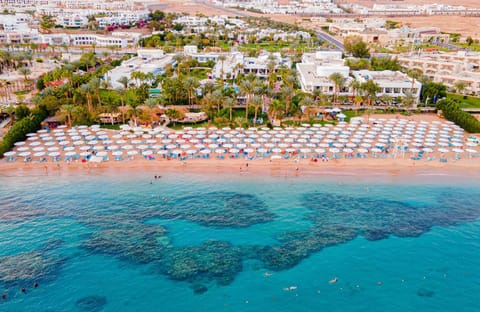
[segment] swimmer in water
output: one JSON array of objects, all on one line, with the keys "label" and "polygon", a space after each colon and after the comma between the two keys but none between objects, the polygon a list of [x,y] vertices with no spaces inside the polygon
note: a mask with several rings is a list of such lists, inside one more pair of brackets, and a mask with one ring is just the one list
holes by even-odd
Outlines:
[{"label": "swimmer in water", "polygon": [[338,278],[336,277],[334,278],[328,282],[330,283],[328,284],[333,284],[338,282]]},{"label": "swimmer in water", "polygon": [[7,299],[7,295],[6,294],[2,294],[2,299],[5,300]]},{"label": "swimmer in water", "polygon": [[268,272],[266,272],[262,275],[265,277],[269,277],[273,275],[272,274]]},{"label": "swimmer in water", "polygon": [[21,288],[21,292],[24,293],[26,293],[26,289],[25,288]]},{"label": "swimmer in water", "polygon": [[39,285],[36,281],[33,286],[35,287],[33,288],[37,288]]},{"label": "swimmer in water", "polygon": [[289,291],[298,289],[297,288],[297,286],[291,286],[289,287],[283,288],[284,291]]}]

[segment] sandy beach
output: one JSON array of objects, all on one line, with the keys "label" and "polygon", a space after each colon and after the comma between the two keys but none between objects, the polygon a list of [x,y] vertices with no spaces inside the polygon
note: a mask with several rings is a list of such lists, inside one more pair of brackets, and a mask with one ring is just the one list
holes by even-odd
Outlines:
[{"label": "sandy beach", "polygon": [[243,159],[190,159],[186,161],[172,160],[148,160],[140,159],[117,162],[112,161],[100,163],[84,163],[80,161],[52,163],[25,163],[21,162],[9,163],[2,160],[0,164],[0,177],[19,176],[53,176],[60,175],[65,176],[111,174],[118,173],[123,174],[132,172],[145,174],[146,178],[154,179],[155,175],[182,173],[232,175],[246,175],[256,177],[260,177],[265,175],[281,177],[290,177],[301,176],[312,177],[326,175],[349,175],[353,176],[376,175],[404,176],[429,174],[436,175],[449,175],[463,177],[475,176],[480,168],[480,158],[470,159],[462,159],[455,162],[443,163],[432,161],[415,161],[411,159],[335,159],[324,162],[320,161],[314,162],[305,158],[299,161],[291,160],[259,160],[247,161]]},{"label": "sandy beach", "polygon": [[152,177],[168,172],[235,174],[259,176],[265,175],[280,176],[312,176],[334,174],[368,175],[372,172],[393,175],[408,175],[421,173],[469,175],[477,172],[480,167],[479,138],[466,133],[451,123],[430,114],[405,117],[400,115],[379,115],[353,118],[350,123],[341,123],[335,126],[307,125],[300,127],[247,129],[187,128],[177,131],[160,128],[147,128],[122,126],[122,130],[105,130],[98,126],[54,129],[49,132],[44,130],[29,134],[26,141],[16,143],[13,150],[5,154],[5,158],[0,161],[0,176],[81,175],[121,172],[143,172]]}]

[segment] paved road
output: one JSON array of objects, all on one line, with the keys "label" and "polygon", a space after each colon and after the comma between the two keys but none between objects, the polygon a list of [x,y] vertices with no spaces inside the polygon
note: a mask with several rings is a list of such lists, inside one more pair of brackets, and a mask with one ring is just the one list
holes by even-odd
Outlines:
[{"label": "paved road", "polygon": [[344,45],[339,41],[333,37],[323,32],[319,31],[317,31],[317,35],[319,39],[327,41],[336,46],[336,48],[335,50],[344,52]]}]

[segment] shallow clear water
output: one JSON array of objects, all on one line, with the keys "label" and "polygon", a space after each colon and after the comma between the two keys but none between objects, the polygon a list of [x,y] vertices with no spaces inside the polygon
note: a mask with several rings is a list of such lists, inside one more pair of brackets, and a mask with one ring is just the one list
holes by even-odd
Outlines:
[{"label": "shallow clear water", "polygon": [[[133,175],[64,176],[50,177],[0,177],[0,291],[8,296],[0,301],[0,311],[319,311],[411,311],[479,311],[480,277],[480,184],[476,179],[453,179],[448,176],[419,176],[412,178],[377,176],[371,178],[346,176],[291,178],[269,177],[169,174],[153,182],[149,174],[137,173]],[[339,282],[329,284],[335,276]],[[292,285],[297,289],[284,290]]]}]

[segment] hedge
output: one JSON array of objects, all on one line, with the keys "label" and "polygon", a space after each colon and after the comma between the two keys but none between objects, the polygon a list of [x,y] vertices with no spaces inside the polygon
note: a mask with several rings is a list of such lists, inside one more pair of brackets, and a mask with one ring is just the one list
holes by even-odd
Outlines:
[{"label": "hedge", "polygon": [[450,99],[446,99],[437,103],[437,108],[442,111],[445,118],[453,122],[464,129],[466,131],[470,133],[480,133],[480,121],[469,113],[462,110],[459,105],[455,100]]},{"label": "hedge", "polygon": [[35,109],[30,116],[22,119],[14,124],[7,133],[0,144],[0,158],[3,158],[3,154],[8,151],[13,147],[16,142],[25,140],[28,133],[35,132],[40,129],[41,123],[49,114],[43,109]]}]

